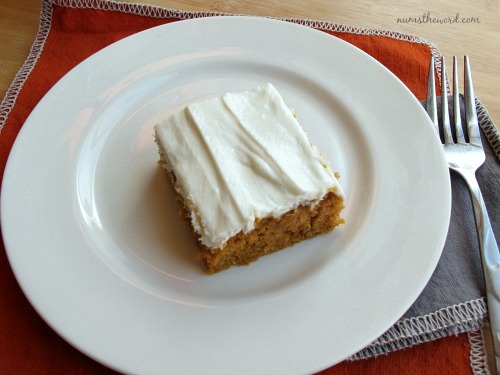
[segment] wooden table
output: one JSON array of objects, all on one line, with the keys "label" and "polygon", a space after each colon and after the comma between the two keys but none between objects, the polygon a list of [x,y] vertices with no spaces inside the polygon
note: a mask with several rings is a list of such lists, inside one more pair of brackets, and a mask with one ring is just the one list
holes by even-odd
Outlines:
[{"label": "wooden table", "polygon": [[[496,0],[483,0],[479,2],[460,0],[433,2],[429,0],[400,0],[396,5],[385,0],[379,1],[360,0],[356,4],[352,2],[340,3],[330,0],[147,0],[134,0],[134,1],[183,10],[219,12],[266,16],[323,20],[363,27],[374,28],[418,35],[434,43],[447,58],[447,67],[451,72],[451,56],[456,55],[460,56],[467,54],[471,57],[476,96],[484,103],[494,121],[500,130],[500,105],[497,99],[500,93],[500,73],[497,68],[496,60],[500,60],[500,26],[498,22],[500,14],[500,2]],[[38,29],[41,0],[0,0],[0,97],[3,98],[15,75],[28,55]]]},{"label": "wooden table", "polygon": [[[327,0],[144,0],[139,2],[183,10],[222,12],[267,16],[315,19],[401,32],[420,36],[435,44],[447,59],[447,68],[451,73],[451,59],[453,55],[462,56],[466,54],[471,57],[476,96],[484,103],[496,125],[500,130],[500,72],[497,68],[500,57],[500,3],[495,0],[485,0],[478,2],[459,0],[436,2],[428,0],[403,0],[398,2],[361,0],[357,2],[338,2]],[[5,93],[29,51],[37,31],[40,7],[40,0],[0,0],[0,97],[4,97]]]}]

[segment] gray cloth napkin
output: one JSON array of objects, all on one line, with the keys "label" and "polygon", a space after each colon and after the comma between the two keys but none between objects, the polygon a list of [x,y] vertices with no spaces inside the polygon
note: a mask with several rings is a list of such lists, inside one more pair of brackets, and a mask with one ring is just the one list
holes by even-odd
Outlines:
[{"label": "gray cloth napkin", "polygon": [[[456,172],[451,172],[452,206],[449,230],[441,258],[429,282],[417,300],[398,322],[374,342],[353,356],[352,360],[371,357],[454,334],[479,330],[487,316],[487,312],[482,268],[473,209],[467,185]],[[500,238],[500,205],[498,201],[498,192],[500,192],[500,135],[483,104],[476,100],[476,106],[482,133],[482,139],[487,161],[480,168],[476,174],[488,211],[497,242]],[[440,113],[440,101],[438,101],[438,113]]]}]

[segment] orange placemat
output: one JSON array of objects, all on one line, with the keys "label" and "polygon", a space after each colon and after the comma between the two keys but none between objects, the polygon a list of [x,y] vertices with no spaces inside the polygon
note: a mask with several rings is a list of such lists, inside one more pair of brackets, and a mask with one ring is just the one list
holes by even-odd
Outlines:
[{"label": "orange placemat", "polygon": [[[113,42],[132,34],[154,26],[187,18],[215,15],[187,12],[180,12],[141,5],[116,3],[105,0],[83,1],[55,1],[47,0],[43,2],[41,27],[31,55],[6,96],[0,114],[0,174],[2,178],[9,152],[16,137],[28,115],[47,91],[68,71],[88,56]],[[2,240],[0,252],[0,363],[0,373],[11,374],[21,373],[34,374],[110,374],[115,373],[75,350],[48,327],[25,298],[17,283],[7,260]],[[467,333],[429,342],[375,358],[353,361],[346,361],[322,372],[324,374],[471,374],[471,346]],[[337,27],[332,24],[300,20],[289,20],[290,22],[305,23],[343,39],[359,47],[380,61],[402,80],[419,99],[425,98],[428,59],[434,51],[432,45],[401,35],[391,35],[375,32],[367,33],[357,29]]]}]

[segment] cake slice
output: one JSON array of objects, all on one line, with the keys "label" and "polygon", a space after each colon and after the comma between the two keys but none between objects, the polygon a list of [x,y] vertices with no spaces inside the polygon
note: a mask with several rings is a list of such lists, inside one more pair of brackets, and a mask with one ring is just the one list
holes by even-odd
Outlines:
[{"label": "cake slice", "polygon": [[196,237],[199,249],[197,257],[205,262],[207,273],[212,274],[236,265],[246,265],[262,256],[331,230],[344,222],[340,215],[344,205],[344,195],[336,176],[317,148],[310,142],[306,133],[273,85],[267,84],[249,91],[230,93],[214,98],[190,104],[180,111],[167,118],[155,126],[155,137],[159,150],[160,164],[170,178],[181,205],[180,213],[191,226]]}]

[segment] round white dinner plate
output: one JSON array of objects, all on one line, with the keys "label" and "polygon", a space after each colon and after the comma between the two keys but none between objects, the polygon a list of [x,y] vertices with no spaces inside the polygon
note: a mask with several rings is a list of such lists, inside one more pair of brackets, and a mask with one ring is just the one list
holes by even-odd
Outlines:
[{"label": "round white dinner plate", "polygon": [[[409,308],[427,283],[440,257],[448,227],[450,212],[450,178],[437,135],[419,102],[399,80],[375,60],[349,44],[317,30],[277,20],[247,17],[217,17],[176,22],[135,34],[96,53],[64,76],[39,103],[23,126],[10,155],[2,186],[1,213],[3,236],[11,265],[26,296],[51,327],[78,349],[107,366],[126,373],[147,374],[289,374],[310,373],[324,369],[355,353],[383,333]],[[153,125],[188,103],[227,92],[250,89],[267,82],[273,83],[296,113],[300,122],[334,169],[339,172],[346,195],[345,224],[330,233],[267,256],[246,267],[235,267],[211,276],[204,275],[202,265],[192,258],[197,245],[186,225],[179,220],[174,195],[160,167],[153,137]]]}]

